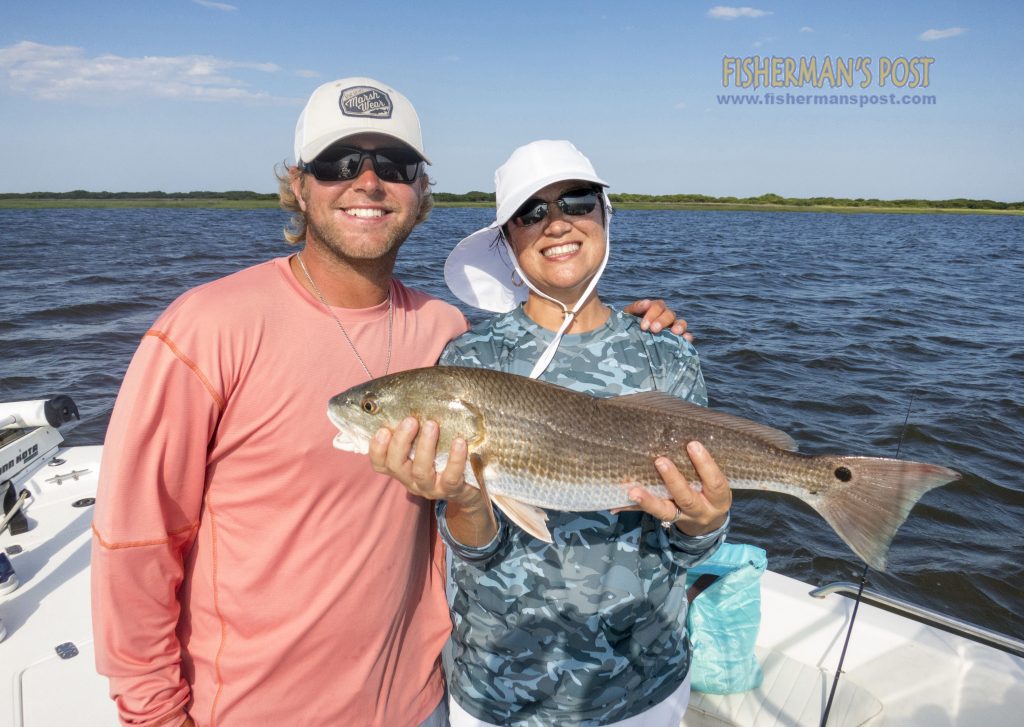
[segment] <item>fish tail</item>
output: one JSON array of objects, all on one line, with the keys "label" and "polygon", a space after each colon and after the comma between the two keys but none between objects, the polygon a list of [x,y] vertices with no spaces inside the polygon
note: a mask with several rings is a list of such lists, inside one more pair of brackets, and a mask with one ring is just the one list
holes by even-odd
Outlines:
[{"label": "fish tail", "polygon": [[853,551],[875,570],[885,571],[889,547],[897,531],[919,499],[930,490],[960,478],[960,474],[944,467],[930,464],[882,458],[856,457],[834,457],[829,460],[834,463],[835,486],[829,488],[816,508]]}]

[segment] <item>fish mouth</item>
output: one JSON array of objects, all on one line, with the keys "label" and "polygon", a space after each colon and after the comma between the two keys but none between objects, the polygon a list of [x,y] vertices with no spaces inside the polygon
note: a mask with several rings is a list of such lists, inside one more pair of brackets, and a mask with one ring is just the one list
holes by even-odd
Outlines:
[{"label": "fish mouth", "polygon": [[358,433],[348,430],[342,430],[333,438],[332,443],[334,447],[339,450],[364,455],[369,453],[369,438]]},{"label": "fish mouth", "polygon": [[340,417],[335,412],[333,407],[329,407],[327,414],[331,422],[337,427],[339,431],[332,441],[333,447],[339,450],[359,454],[369,454],[370,436],[363,430]]}]

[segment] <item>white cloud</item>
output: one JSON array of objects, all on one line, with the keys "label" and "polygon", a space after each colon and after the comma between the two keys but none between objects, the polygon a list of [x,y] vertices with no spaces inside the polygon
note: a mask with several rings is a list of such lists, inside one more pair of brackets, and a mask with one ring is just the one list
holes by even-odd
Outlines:
[{"label": "white cloud", "polygon": [[211,0],[193,0],[194,3],[201,6],[217,10],[228,12],[237,10],[237,7],[226,3],[214,2]]},{"label": "white cloud", "polygon": [[748,7],[715,6],[708,10],[707,16],[715,19],[726,20],[734,20],[742,17],[749,18],[757,18],[771,14],[771,12]]},{"label": "white cloud", "polygon": [[316,71],[307,69],[300,69],[295,72],[295,76],[296,75],[303,78],[318,78],[321,74]]},{"label": "white cloud", "polygon": [[687,106],[685,102],[680,101],[680,102],[675,103],[674,108],[678,110],[682,110],[687,108]]},{"label": "white cloud", "polygon": [[239,71],[272,74],[280,70],[276,64],[235,61],[211,56],[147,56],[131,58],[107,54],[90,57],[80,48],[72,46],[50,46],[26,41],[0,49],[0,87],[41,100],[55,100],[121,97],[143,97],[264,102],[285,101],[266,92],[250,88],[248,83],[235,77]]},{"label": "white cloud", "polygon": [[955,27],[941,30],[930,29],[921,33],[918,40],[929,41],[934,41],[958,36],[966,32],[966,28]]},{"label": "white cloud", "polygon": [[808,26],[804,26],[802,27],[801,27],[799,32],[804,33],[815,33],[814,29]]}]

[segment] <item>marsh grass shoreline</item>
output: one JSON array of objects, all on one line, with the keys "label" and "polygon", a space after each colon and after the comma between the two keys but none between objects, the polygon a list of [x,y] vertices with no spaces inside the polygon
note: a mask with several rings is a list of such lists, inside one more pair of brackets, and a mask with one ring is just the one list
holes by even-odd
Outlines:
[{"label": "marsh grass shoreline", "polygon": [[[635,202],[617,202],[613,199],[614,210],[712,211],[796,212],[819,212],[849,214],[865,213],[886,214],[981,214],[1024,215],[1024,210],[1014,209],[982,209],[960,208],[863,206],[817,205],[732,203],[695,202],[673,203]],[[482,207],[493,208],[493,203],[470,203],[436,202],[434,207]]]},{"label": "marsh grass shoreline", "polygon": [[[986,200],[951,200],[956,206],[942,206],[941,202],[921,200],[852,200],[825,198],[790,200],[773,195],[737,200],[718,201],[713,198],[684,201],[639,195],[610,195],[616,210],[802,212],[899,214],[943,214],[1024,215],[1024,203],[997,203]],[[22,194],[0,193],[0,209],[123,208],[270,209],[279,207],[276,195],[252,193],[189,193],[185,194],[147,193],[155,196],[136,193],[38,193]],[[435,208],[494,208],[493,195],[473,192],[462,195],[435,192]]]}]

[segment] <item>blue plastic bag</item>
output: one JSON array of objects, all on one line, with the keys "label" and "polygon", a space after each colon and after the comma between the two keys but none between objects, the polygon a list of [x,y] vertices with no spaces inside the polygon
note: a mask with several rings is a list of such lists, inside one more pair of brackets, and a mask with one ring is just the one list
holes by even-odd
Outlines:
[{"label": "blue plastic bag", "polygon": [[762,683],[763,674],[754,652],[760,623],[760,591],[761,575],[766,567],[766,551],[753,545],[724,543],[708,560],[689,570],[686,587],[691,588],[702,575],[709,574],[718,578],[692,598],[687,615],[687,628],[692,647],[692,658],[690,670],[692,689],[709,694],[730,694],[756,688]]}]

